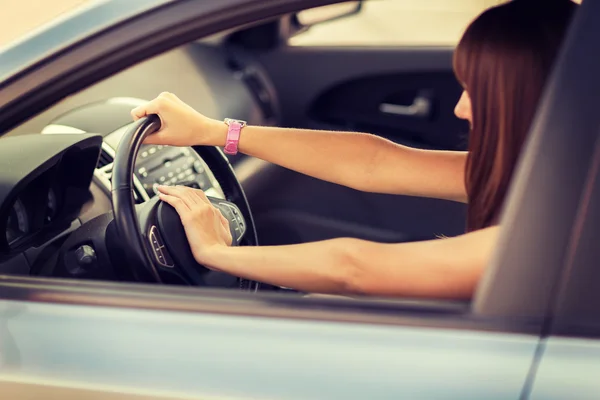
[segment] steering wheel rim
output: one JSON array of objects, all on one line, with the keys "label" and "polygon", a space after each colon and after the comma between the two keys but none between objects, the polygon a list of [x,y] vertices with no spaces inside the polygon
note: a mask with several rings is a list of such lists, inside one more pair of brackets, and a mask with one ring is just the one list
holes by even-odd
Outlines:
[{"label": "steering wheel rim", "polygon": [[[113,166],[111,195],[114,221],[119,237],[125,244],[124,249],[130,262],[134,263],[132,270],[136,279],[146,281],[162,282],[159,271],[140,231],[138,215],[133,194],[133,177],[137,156],[145,138],[151,134],[157,132],[161,126],[160,118],[156,115],[150,115],[133,123],[131,127],[124,132],[115,154]],[[248,201],[231,165],[221,150],[217,147],[199,146],[193,148],[206,163],[221,186],[226,198],[237,205],[245,219],[247,227],[246,235],[242,241],[244,245],[257,246],[258,241],[254,222]],[[256,291],[259,287],[259,283],[240,278],[240,289]]]}]

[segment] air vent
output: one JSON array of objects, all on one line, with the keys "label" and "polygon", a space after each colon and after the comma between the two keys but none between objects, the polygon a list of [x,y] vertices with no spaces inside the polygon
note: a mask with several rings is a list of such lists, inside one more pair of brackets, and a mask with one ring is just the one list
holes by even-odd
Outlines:
[{"label": "air vent", "polygon": [[[104,185],[107,192],[110,192],[112,185],[112,166],[104,169],[98,169],[96,172],[96,176],[99,177]],[[142,204],[145,200],[138,185],[134,182],[133,196],[136,204]]]},{"label": "air vent", "polygon": [[[95,173],[96,178],[100,181],[107,193],[110,194],[112,183],[112,175],[114,156],[111,149],[104,143],[97,165]],[[133,194],[136,204],[142,203],[149,198],[148,197],[137,177],[134,176],[134,187]]]},{"label": "air vent", "polygon": [[103,149],[102,150],[98,161],[97,168],[101,168],[113,162],[113,157],[109,154]]}]

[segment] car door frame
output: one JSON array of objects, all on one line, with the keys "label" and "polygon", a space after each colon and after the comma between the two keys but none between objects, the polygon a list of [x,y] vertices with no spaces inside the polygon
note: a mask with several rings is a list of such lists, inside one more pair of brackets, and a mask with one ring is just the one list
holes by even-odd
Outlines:
[{"label": "car door frame", "polygon": [[[334,0],[272,0],[265,2],[254,0],[225,0],[218,3],[204,3],[201,8],[192,0],[166,2],[161,6],[130,19],[126,23],[120,22],[53,54],[47,54],[34,65],[2,82],[0,86],[0,113],[3,117],[0,129],[7,129],[71,93],[130,65],[202,36],[251,22],[310,7],[339,2]],[[511,193],[504,219],[503,237],[498,252],[500,256],[488,271],[483,287],[477,294],[474,308],[477,314],[512,317],[519,316],[541,320],[547,315],[544,306],[552,292],[549,288],[556,280],[556,275],[562,267],[561,257],[555,257],[551,267],[553,274],[540,273],[537,263],[529,263],[527,268],[520,268],[522,263],[514,263],[514,259],[502,260],[504,246],[510,246],[512,254],[529,254],[528,243],[538,243],[543,237],[534,224],[527,229],[520,229],[519,241],[511,240],[510,232],[515,224],[515,214],[522,221],[526,219],[532,205],[525,201],[529,198],[535,202],[535,207],[558,212],[566,216],[556,248],[560,248],[567,244],[573,215],[582,185],[576,187],[567,195],[574,202],[561,204],[553,200],[543,207],[539,207],[539,195],[523,188],[532,179],[542,192],[552,186],[529,176],[545,167],[539,156],[540,148],[553,136],[560,138],[563,132],[559,121],[567,111],[562,105],[558,88],[566,91],[564,79],[561,75],[570,62],[563,54],[561,58],[562,67],[554,74],[537,118]],[[515,306],[515,301],[506,301],[500,293],[507,287],[504,278],[512,284],[526,276],[525,283],[534,280],[533,274],[550,275],[547,285],[536,288],[536,303],[527,298],[531,291],[519,291],[519,304],[544,304],[525,313],[520,312],[521,306]],[[574,39],[572,31],[566,43],[572,43]],[[582,165],[586,158],[578,157],[577,161]],[[118,8],[120,1],[109,3]],[[553,141],[551,150],[558,151]],[[26,41],[14,49],[26,46]],[[187,16],[182,23],[181,15]]]},{"label": "car door frame", "polygon": [[600,130],[600,118],[597,111],[593,109],[600,89],[600,79],[596,72],[600,65],[600,58],[590,56],[600,36],[600,25],[596,22],[600,16],[600,3],[587,1],[582,3],[587,12],[580,18],[585,20],[576,26],[573,33],[578,39],[570,48],[571,52],[565,56],[569,58],[565,73],[571,75],[573,87],[563,87],[563,108],[566,103],[573,119],[572,132],[576,132],[572,139],[589,148],[585,154],[589,156],[580,161],[583,168],[587,167],[582,193],[572,228],[572,236],[564,254],[565,265],[559,275],[554,298],[548,305],[549,313],[546,332],[540,345],[538,366],[530,382],[530,399],[557,399],[567,397],[582,399],[596,399],[600,385],[597,378],[600,371],[597,360],[600,355],[600,270],[598,266],[600,251],[598,240],[600,233]]}]

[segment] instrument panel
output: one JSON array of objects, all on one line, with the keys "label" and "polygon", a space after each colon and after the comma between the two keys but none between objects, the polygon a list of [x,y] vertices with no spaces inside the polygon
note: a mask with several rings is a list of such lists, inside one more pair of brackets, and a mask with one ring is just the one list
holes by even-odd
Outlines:
[{"label": "instrument panel", "polygon": [[[53,135],[49,137],[37,134],[3,138],[0,148],[0,169],[2,173],[0,181],[0,232],[5,231],[0,238],[0,260],[11,257],[15,254],[33,247],[38,247],[68,228],[91,196],[89,189],[102,144],[102,138],[97,135]],[[22,149],[27,149],[28,157],[21,157]]]},{"label": "instrument panel", "polygon": [[7,217],[5,235],[7,242],[10,247],[16,246],[24,239],[41,228],[52,223],[58,214],[59,208],[63,201],[59,202],[60,190],[54,187],[41,184],[43,185],[30,185],[21,193],[14,202]]}]

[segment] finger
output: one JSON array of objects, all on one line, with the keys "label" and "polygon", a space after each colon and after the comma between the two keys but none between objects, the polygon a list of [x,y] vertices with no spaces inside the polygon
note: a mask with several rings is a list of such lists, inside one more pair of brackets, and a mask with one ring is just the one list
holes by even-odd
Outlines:
[{"label": "finger", "polygon": [[225,238],[225,242],[227,246],[232,246],[233,242],[233,238],[231,234],[227,234]]},{"label": "finger", "polygon": [[157,185],[157,190],[161,193],[168,195],[172,195],[173,192],[174,194],[174,186],[161,185]]},{"label": "finger", "polygon": [[189,207],[185,203],[184,201],[179,198],[175,196],[168,195],[163,193],[159,193],[159,197],[160,199],[173,207],[181,217],[182,217],[191,211]]},{"label": "finger", "polygon": [[219,218],[221,223],[224,227],[229,228],[229,222],[220,209],[216,208],[217,215]]},{"label": "finger", "polygon": [[175,103],[186,104],[181,100],[180,100],[178,96],[173,93],[164,91],[166,92],[161,92],[158,97],[159,98],[165,98]]},{"label": "finger", "polygon": [[202,197],[197,194],[198,190],[196,189],[191,188],[187,186],[176,186],[175,188],[182,193],[182,195],[189,199],[189,201],[194,203],[195,204],[207,204],[211,206],[213,205],[208,202],[203,200]]},{"label": "finger", "polygon": [[192,190],[194,195],[201,201],[205,203],[212,204],[204,192],[200,189],[196,189],[190,188],[190,190]]},{"label": "finger", "polygon": [[161,114],[170,104],[170,100],[168,96],[160,96],[155,99],[143,105],[138,106],[131,111],[131,114],[135,122],[136,121],[146,116],[154,114],[158,115],[161,119],[161,127],[165,127],[164,119],[161,116]]},{"label": "finger", "polygon": [[136,121],[146,115],[146,105],[142,105],[144,106],[139,106],[131,110],[131,115],[134,121]]},{"label": "finger", "polygon": [[176,186],[177,190],[181,190],[186,191],[189,196],[193,196],[197,203],[204,203],[209,205],[212,206],[212,204],[205,194],[201,189],[197,189],[186,186]]},{"label": "finger", "polygon": [[227,226],[226,229],[224,231],[224,238],[226,242],[229,246],[231,246],[233,242],[233,237],[229,228]]},{"label": "finger", "polygon": [[190,209],[194,207],[199,204],[203,204],[198,197],[193,194],[192,189],[184,186],[158,186],[159,193],[160,192],[173,196],[177,197],[183,200]]},{"label": "finger", "polygon": [[156,102],[152,101],[140,106],[139,106],[135,108],[131,111],[131,114],[134,120],[135,121],[136,121],[148,115],[155,114],[158,112],[158,108]]},{"label": "finger", "polygon": [[229,222],[225,217],[221,215],[221,223],[225,230],[229,232],[230,230],[230,226]]},{"label": "finger", "polygon": [[177,96],[170,92],[164,91],[159,94],[158,98],[176,99],[177,99]]}]

